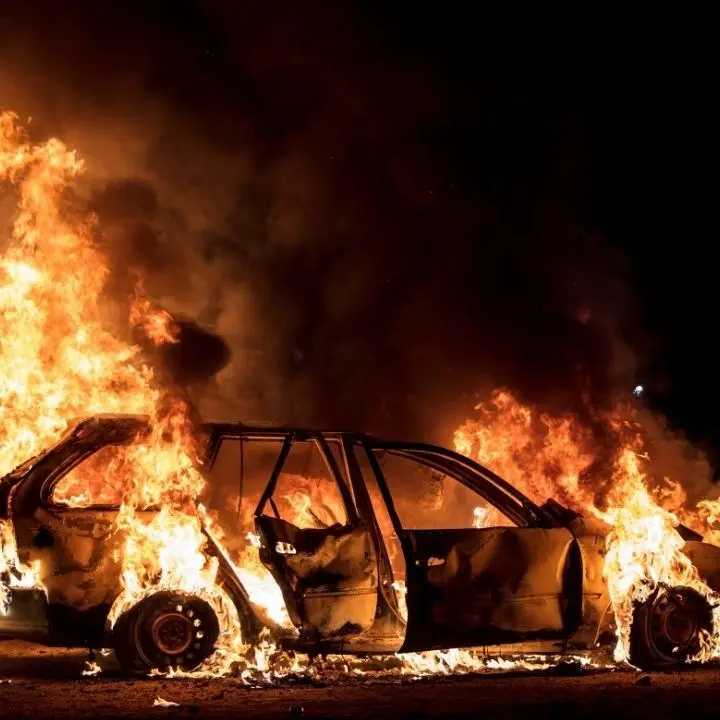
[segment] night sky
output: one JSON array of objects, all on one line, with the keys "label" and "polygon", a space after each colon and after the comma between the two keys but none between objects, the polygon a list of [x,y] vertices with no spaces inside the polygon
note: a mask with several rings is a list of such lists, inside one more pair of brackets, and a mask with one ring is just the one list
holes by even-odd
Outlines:
[{"label": "night sky", "polygon": [[604,407],[642,383],[648,402],[708,449],[720,443],[715,355],[714,169],[716,165],[713,59],[698,18],[497,18],[468,3],[367,2],[177,2],[171,3],[4,3],[0,21],[0,107],[32,116],[36,135],[59,134],[88,158],[89,203],[101,220],[102,237],[118,266],[113,290],[125,288],[127,266],[145,267],[151,291],[224,335],[233,351],[233,370],[216,391],[234,416],[353,426],[392,435],[433,436],[462,420],[488,389],[507,384],[526,400],[556,411]]}]

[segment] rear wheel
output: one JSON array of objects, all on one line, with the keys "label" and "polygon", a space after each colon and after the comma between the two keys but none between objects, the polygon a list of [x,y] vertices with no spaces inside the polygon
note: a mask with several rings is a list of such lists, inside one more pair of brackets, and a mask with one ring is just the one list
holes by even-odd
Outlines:
[{"label": "rear wheel", "polygon": [[634,613],[630,639],[630,663],[642,669],[650,669],[674,666],[689,660],[700,652],[703,632],[711,633],[713,628],[712,608],[706,599],[698,592],[688,587],[679,586],[671,588],[659,588],[644,602],[637,606]]},{"label": "rear wheel", "polygon": [[174,592],[159,592],[146,598],[118,619],[113,632],[116,656],[123,671],[134,673],[146,673],[152,669],[163,670],[174,669],[191,670],[199,666],[212,652],[219,633],[218,621],[215,613],[208,603],[197,596]]}]

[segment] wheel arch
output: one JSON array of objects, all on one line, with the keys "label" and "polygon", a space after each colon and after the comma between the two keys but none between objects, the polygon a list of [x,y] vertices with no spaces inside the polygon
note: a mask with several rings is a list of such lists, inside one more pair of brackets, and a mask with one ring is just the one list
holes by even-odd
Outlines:
[{"label": "wheel arch", "polygon": [[218,582],[229,595],[238,613],[243,641],[252,643],[258,640],[260,633],[266,625],[262,621],[255,609],[246,588],[235,571],[233,565],[227,556],[210,535],[207,535],[208,543],[208,551],[211,556],[216,558],[218,562]]}]

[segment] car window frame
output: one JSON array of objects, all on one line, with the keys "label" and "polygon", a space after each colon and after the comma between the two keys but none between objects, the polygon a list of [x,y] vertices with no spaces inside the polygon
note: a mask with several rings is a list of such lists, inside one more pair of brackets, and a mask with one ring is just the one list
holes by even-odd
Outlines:
[{"label": "car window frame", "polygon": [[283,444],[274,468],[254,512],[255,517],[265,516],[273,517],[265,512],[266,506],[270,504],[275,519],[283,520],[272,497],[286,461],[294,443],[314,442],[324,461],[330,476],[338,488],[346,516],[346,524],[342,527],[357,527],[360,521],[352,494],[345,480],[327,443],[327,439],[320,433],[303,433],[289,432],[284,437]]},{"label": "car window frame", "polygon": [[[68,429],[59,441],[54,447],[53,451],[62,451],[64,445],[72,448],[73,443],[77,443],[73,451],[54,468],[43,481],[40,488],[39,497],[41,504],[48,510],[55,513],[68,512],[118,512],[123,504],[92,504],[75,506],[53,501],[53,494],[56,486],[67,474],[80,464],[96,453],[109,446],[128,447],[138,443],[138,438],[142,437],[146,429],[141,425],[137,428],[125,429],[118,428],[122,434],[120,438],[114,437],[108,438],[104,443],[93,439],[95,435],[86,428],[84,422],[80,422],[72,430]],[[142,512],[158,512],[161,508],[154,506],[141,509]]]},{"label": "car window frame", "polygon": [[[358,442],[366,454],[374,474],[392,521],[396,526],[396,532],[413,530],[404,526],[396,510],[393,496],[374,452],[383,451],[412,460],[430,469],[438,471],[452,478],[472,491],[500,512],[518,528],[532,526],[532,516],[534,505],[511,486],[513,493],[509,494],[504,486],[508,483],[481,466],[474,467],[475,463],[459,462],[454,453],[443,448],[419,443],[409,444],[390,442],[375,442],[366,439]],[[482,530],[485,528],[458,528],[468,530]],[[427,532],[442,532],[441,527]],[[485,472],[489,474],[489,478],[484,477]]]},{"label": "car window frame", "polygon": [[[47,509],[58,512],[76,511],[99,512],[113,511],[118,512],[122,504],[101,504],[71,505],[54,501],[53,496],[56,487],[64,477],[88,458],[109,446],[131,446],[134,442],[116,443],[110,442],[96,447],[78,449],[77,454],[71,454],[60,463],[51,473],[45,481],[41,497],[43,504]],[[142,511],[158,510],[152,507]]]}]

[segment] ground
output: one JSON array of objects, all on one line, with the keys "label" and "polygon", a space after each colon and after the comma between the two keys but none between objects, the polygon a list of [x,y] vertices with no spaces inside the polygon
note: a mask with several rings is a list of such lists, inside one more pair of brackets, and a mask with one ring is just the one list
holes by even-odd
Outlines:
[{"label": "ground", "polygon": [[[277,687],[251,688],[236,679],[124,679],[111,672],[92,677],[82,677],[86,654],[76,651],[49,649],[13,641],[0,641],[0,717],[69,718],[199,718],[345,718],[364,717],[401,719],[441,717],[464,718],[556,718],[572,716],[613,720],[623,717],[668,717],[716,718],[720,716],[720,668],[703,668],[646,675],[630,671],[594,671],[575,674],[569,670],[433,678],[377,681],[357,678],[344,681],[285,681]],[[169,708],[152,705],[157,698],[180,703]]]}]

